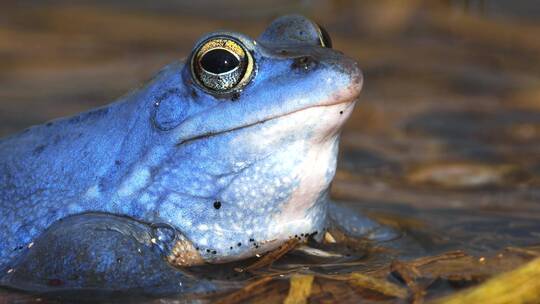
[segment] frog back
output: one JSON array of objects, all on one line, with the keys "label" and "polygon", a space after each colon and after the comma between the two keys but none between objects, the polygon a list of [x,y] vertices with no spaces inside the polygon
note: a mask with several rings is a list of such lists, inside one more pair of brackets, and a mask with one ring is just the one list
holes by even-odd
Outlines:
[{"label": "frog back", "polygon": [[0,261],[31,241],[33,237],[56,220],[71,214],[93,210],[98,211],[103,208],[96,201],[91,205],[84,205],[84,196],[96,190],[95,185],[105,185],[118,168],[132,157],[130,153],[138,153],[130,148],[128,153],[122,154],[126,149],[125,145],[128,134],[145,135],[140,132],[132,132],[137,119],[142,119],[140,115],[131,115],[140,106],[127,100],[122,101],[71,117],[50,122],[29,128],[19,133],[0,140],[0,235],[4,241],[0,247]]}]

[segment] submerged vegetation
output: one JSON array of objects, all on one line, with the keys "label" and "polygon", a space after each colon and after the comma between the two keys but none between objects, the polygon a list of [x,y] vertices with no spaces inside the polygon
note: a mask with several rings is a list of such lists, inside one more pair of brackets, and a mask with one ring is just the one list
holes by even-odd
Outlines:
[{"label": "submerged vegetation", "polygon": [[[256,278],[250,279],[244,287],[231,292],[221,293],[204,298],[221,303],[235,303],[239,302],[262,303],[274,302],[298,303],[326,302],[331,303],[356,302],[359,298],[365,301],[383,303],[405,302],[416,303],[432,302],[442,304],[465,303],[533,303],[540,295],[540,288],[537,277],[540,273],[540,247],[520,248],[509,247],[490,256],[473,256],[461,251],[455,251],[404,261],[391,254],[387,257],[385,262],[370,263],[369,258],[361,258],[346,262],[327,261],[314,264],[302,264],[292,265],[281,260],[276,260],[277,265],[258,269]],[[368,267],[361,270],[349,272],[349,267],[354,264]],[[385,251],[389,254],[388,248],[371,248],[380,254]],[[448,294],[450,289],[458,291],[440,299],[440,294]],[[290,253],[296,254],[293,246]]]}]

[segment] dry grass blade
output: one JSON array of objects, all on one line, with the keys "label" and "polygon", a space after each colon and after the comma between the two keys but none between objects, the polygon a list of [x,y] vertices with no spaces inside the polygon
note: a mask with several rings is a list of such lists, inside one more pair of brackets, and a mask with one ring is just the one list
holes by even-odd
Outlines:
[{"label": "dry grass blade", "polygon": [[517,253],[533,257],[537,257],[540,256],[540,251],[537,249],[533,249],[514,247],[508,247],[507,246],[506,251],[510,252]]},{"label": "dry grass blade", "polygon": [[322,278],[329,280],[340,281],[345,281],[350,285],[356,287],[373,291],[385,296],[398,298],[402,299],[406,298],[408,293],[406,289],[397,285],[380,278],[366,274],[362,273],[355,272],[350,274],[344,275],[330,275],[318,274],[317,277]]},{"label": "dry grass blade", "polygon": [[540,257],[517,269],[497,276],[476,287],[439,300],[434,303],[442,304],[483,303],[497,304],[510,303],[537,303],[540,298],[540,280],[537,279],[540,277]]},{"label": "dry grass blade", "polygon": [[299,244],[299,240],[295,239],[291,239],[286,242],[277,249],[268,253],[262,257],[256,262],[244,268],[240,268],[234,269],[240,272],[256,270],[271,264],[293,249]]},{"label": "dry grass blade", "polygon": [[262,278],[243,287],[243,288],[232,293],[215,302],[217,304],[226,304],[237,303],[252,297],[257,294],[257,290],[259,289],[274,279],[271,277],[264,277]]},{"label": "dry grass blade", "polygon": [[452,251],[448,252],[438,255],[425,257],[414,260],[411,264],[412,266],[417,267],[423,266],[428,264],[445,260],[452,260],[464,257],[468,256],[467,255],[466,253],[460,250],[455,250],[457,251]]},{"label": "dry grass blade", "polygon": [[293,275],[290,279],[290,285],[289,292],[286,299],[284,300],[284,304],[298,304],[307,303],[307,300],[311,293],[314,277],[313,275]]},{"label": "dry grass blade", "polygon": [[384,295],[398,298],[404,299],[408,296],[407,290],[397,285],[384,280],[369,276],[364,274],[358,273],[352,273],[349,278],[350,278],[349,284],[358,287],[375,291]]}]

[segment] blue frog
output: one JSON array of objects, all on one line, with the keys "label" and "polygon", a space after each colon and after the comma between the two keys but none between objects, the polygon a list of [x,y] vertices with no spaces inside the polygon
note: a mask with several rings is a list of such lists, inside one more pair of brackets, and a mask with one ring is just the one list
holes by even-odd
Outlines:
[{"label": "blue frog", "polygon": [[314,22],[302,16],[292,15],[278,18],[255,40],[243,34],[226,31],[207,34],[196,43],[188,59],[168,65],[157,74],[150,83],[106,106],[67,118],[62,118],[29,128],[0,141],[0,284],[25,290],[62,289],[93,289],[124,290],[157,286],[172,282],[170,290],[187,290],[190,278],[177,268],[235,261],[272,251],[292,238],[312,238],[319,240],[332,218],[364,232],[377,227],[376,223],[332,204],[329,199],[329,187],[335,174],[340,130],[352,112],[362,87],[362,74],[356,62],[333,49],[328,34]]}]

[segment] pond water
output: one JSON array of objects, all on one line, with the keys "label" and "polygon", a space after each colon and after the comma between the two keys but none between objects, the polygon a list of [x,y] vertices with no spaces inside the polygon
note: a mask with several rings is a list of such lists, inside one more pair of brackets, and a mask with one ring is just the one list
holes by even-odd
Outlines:
[{"label": "pond water", "polygon": [[[6,3],[0,4],[0,137],[56,117],[68,115],[107,103],[148,79],[162,66],[187,55],[199,35],[218,29],[231,29],[256,37],[271,20],[280,14],[301,13],[324,25],[333,38],[335,48],[357,59],[365,73],[365,86],[358,105],[343,132],[338,171],[332,190],[332,197],[403,231],[401,239],[378,245],[392,249],[392,255],[367,251],[351,253],[354,258],[336,260],[337,267],[326,267],[327,261],[314,261],[293,252],[280,259],[275,267],[284,276],[257,296],[280,303],[287,294],[289,273],[308,271],[319,275],[376,269],[393,259],[408,260],[459,250],[475,256],[491,256],[508,247],[530,248],[540,243],[540,2],[532,1],[410,1],[406,2],[337,0],[297,1],[180,1],[78,1],[75,6],[71,1],[49,0]],[[343,300],[385,302],[410,301],[356,292],[355,288],[319,283],[311,301],[319,302]],[[269,269],[248,277],[243,274],[231,280],[232,267],[224,266],[220,281],[234,280],[227,287],[240,288],[255,278],[268,275]],[[9,299],[33,302],[43,298],[4,291],[0,296]],[[447,285],[432,288],[428,295],[435,298],[464,286]],[[207,300],[216,298],[194,295],[191,299]],[[351,249],[334,248],[337,252],[350,254]],[[327,298],[321,290],[325,285],[330,290]],[[173,297],[161,301],[184,301]],[[151,302],[156,299],[138,299]]]}]

